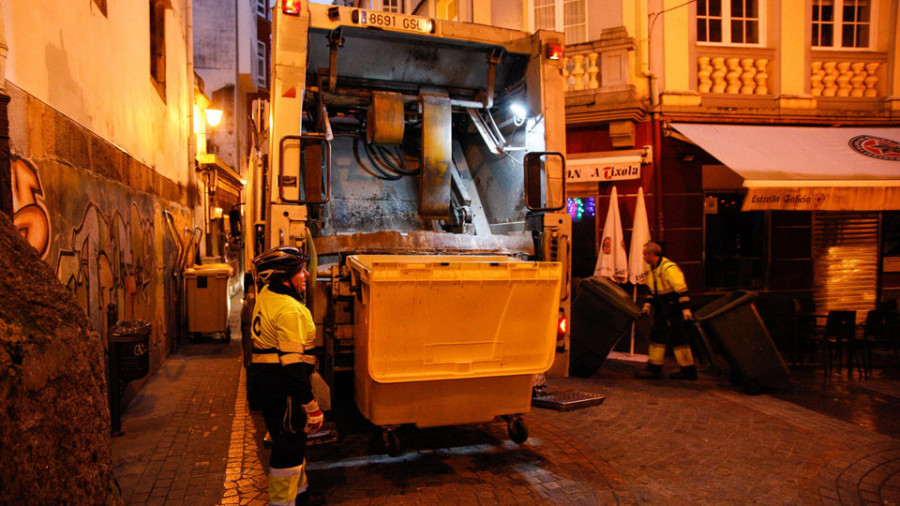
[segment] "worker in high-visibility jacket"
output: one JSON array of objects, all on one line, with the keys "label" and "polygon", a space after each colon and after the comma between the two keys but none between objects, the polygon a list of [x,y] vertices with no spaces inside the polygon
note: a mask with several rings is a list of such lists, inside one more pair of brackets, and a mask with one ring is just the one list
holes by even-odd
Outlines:
[{"label": "worker in high-visibility jacket", "polygon": [[274,505],[293,505],[308,500],[305,453],[307,435],[320,429],[325,419],[312,392],[310,377],[315,369],[316,357],[308,353],[315,345],[315,326],[310,312],[302,302],[309,273],[306,269],[308,259],[296,247],[280,246],[263,253],[252,260],[259,283],[265,285],[257,296],[252,319],[252,355],[247,378],[252,385],[252,394],[262,408],[266,427],[273,439],[269,467],[269,502]]},{"label": "worker in high-visibility jacket", "polygon": [[688,325],[692,325],[693,317],[690,307],[690,299],[683,272],[676,263],[662,256],[662,248],[658,243],[648,242],[643,249],[643,258],[651,267],[646,283],[650,290],[643,307],[643,314],[649,314],[652,308],[655,315],[650,339],[647,369],[638,372],[638,378],[662,378],[665,352],[667,344],[671,346],[680,370],[669,376],[674,379],[697,380],[697,372],[688,339]]}]

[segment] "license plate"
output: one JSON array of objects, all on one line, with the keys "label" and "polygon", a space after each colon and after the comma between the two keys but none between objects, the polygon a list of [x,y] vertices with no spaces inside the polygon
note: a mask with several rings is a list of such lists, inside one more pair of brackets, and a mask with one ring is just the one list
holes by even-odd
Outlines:
[{"label": "license plate", "polygon": [[374,27],[391,30],[415,33],[424,33],[428,34],[432,33],[434,24],[431,19],[414,16],[399,14],[376,11],[371,11],[360,9],[353,10],[352,18],[354,23],[366,27]]}]

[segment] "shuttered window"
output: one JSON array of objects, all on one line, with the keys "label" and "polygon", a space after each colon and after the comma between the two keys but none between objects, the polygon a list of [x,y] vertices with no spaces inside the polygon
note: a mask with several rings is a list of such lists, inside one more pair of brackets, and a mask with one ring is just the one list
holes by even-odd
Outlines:
[{"label": "shuttered window", "polygon": [[814,297],[817,313],[823,314],[830,310],[857,310],[857,322],[865,321],[865,311],[875,308],[877,290],[879,213],[815,213],[813,219],[813,243]]}]

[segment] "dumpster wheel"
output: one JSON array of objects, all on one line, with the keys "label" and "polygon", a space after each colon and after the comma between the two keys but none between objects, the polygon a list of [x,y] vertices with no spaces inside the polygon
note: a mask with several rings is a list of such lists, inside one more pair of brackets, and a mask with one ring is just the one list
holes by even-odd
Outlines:
[{"label": "dumpster wheel", "polygon": [[395,427],[384,427],[382,430],[382,441],[389,456],[396,457],[401,454],[401,447],[399,438],[395,429]]},{"label": "dumpster wheel", "polygon": [[518,444],[523,444],[529,437],[527,426],[520,416],[506,416],[508,433],[511,440]]}]

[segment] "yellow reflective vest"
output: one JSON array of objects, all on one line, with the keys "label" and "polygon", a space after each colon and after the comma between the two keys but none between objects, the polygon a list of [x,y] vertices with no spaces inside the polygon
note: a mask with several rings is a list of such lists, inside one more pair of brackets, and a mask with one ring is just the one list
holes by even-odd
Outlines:
[{"label": "yellow reflective vest", "polygon": [[656,302],[663,303],[668,299],[670,301],[676,298],[682,308],[689,308],[690,300],[683,272],[677,264],[662,256],[657,266],[651,268],[646,283],[651,291],[647,301],[652,303],[658,296],[659,300]]},{"label": "yellow reflective vest", "polygon": [[277,293],[282,290],[273,291],[267,284],[257,296],[252,322],[253,350],[277,350],[283,364],[306,361],[292,355],[300,355],[315,346],[316,330],[311,313],[302,303],[286,293]]}]

